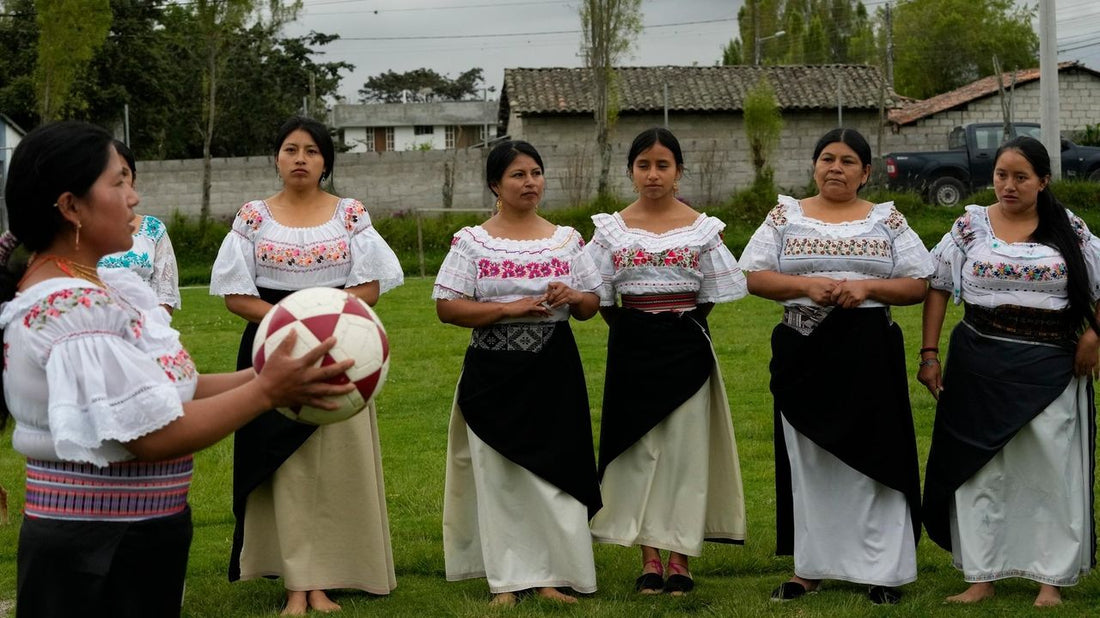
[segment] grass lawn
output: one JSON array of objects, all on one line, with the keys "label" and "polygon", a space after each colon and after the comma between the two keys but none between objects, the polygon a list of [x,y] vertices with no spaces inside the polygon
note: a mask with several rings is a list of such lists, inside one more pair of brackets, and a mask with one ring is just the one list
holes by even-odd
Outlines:
[{"label": "grass lawn", "polygon": [[[792,560],[774,556],[774,512],[771,397],[768,391],[769,336],[781,312],[776,303],[750,298],[715,308],[710,320],[731,404],[747,498],[749,538],[744,547],[709,544],[691,566],[699,586],[685,598],[637,596],[631,588],[640,566],[639,551],[615,546],[596,546],[596,562],[600,591],[570,608],[531,598],[505,614],[513,616],[562,615],[639,617],[684,614],[707,616],[978,616],[1011,614],[1029,610],[1038,585],[1013,580],[999,585],[997,598],[975,607],[945,606],[942,599],[964,587],[947,554],[923,538],[918,553],[920,580],[908,586],[900,606],[874,609],[865,599],[863,587],[829,582],[820,594],[787,604],[770,603],[769,591],[790,575]],[[452,584],[444,581],[441,518],[448,414],[469,331],[438,323],[430,297],[431,279],[414,279],[383,297],[377,308],[390,334],[393,357],[388,381],[377,403],[398,588],[386,599],[358,593],[337,593],[343,616],[478,616],[489,614],[487,585],[481,579]],[[278,581],[253,581],[231,585],[224,579],[231,537],[231,442],[225,441],[199,455],[191,499],[195,528],[183,614],[196,617],[271,616],[281,608],[284,593]],[[227,313],[219,300],[209,297],[204,289],[186,289],[176,323],[202,372],[231,370],[243,322]],[[22,459],[8,447],[0,452],[0,484],[9,489],[13,524],[0,527],[0,601],[14,599],[16,542],[22,499]],[[597,435],[605,358],[606,327],[598,318],[574,326],[586,367]],[[1095,616],[1100,602],[1100,577],[1092,576],[1066,592],[1063,607],[1041,612],[1045,616]],[[931,396],[912,378],[910,387],[922,463],[927,456],[934,410]],[[915,373],[920,317],[919,306],[894,310],[906,335],[910,373]],[[860,388],[858,375],[837,389]],[[948,327],[961,315],[952,308]],[[656,388],[641,382],[638,388]]]}]

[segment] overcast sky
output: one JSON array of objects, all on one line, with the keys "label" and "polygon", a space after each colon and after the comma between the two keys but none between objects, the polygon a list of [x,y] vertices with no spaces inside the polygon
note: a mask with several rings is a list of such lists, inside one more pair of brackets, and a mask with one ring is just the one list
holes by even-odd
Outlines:
[{"label": "overcast sky", "polygon": [[[488,98],[498,98],[505,67],[575,67],[581,65],[578,0],[306,0],[298,22],[287,26],[287,35],[301,35],[311,30],[341,35],[341,39],[327,46],[325,59],[350,61],[357,68],[342,79],[341,94],[354,103],[365,79],[388,70],[402,72],[424,67],[454,77],[471,68],[482,67],[487,85],[497,88]],[[645,28],[634,44],[633,55],[625,64],[639,66],[682,65],[713,65],[721,58],[721,49],[737,32],[736,14],[743,0],[641,0]],[[1100,3],[1095,0],[1057,0],[1060,60],[1080,60],[1100,71]],[[864,0],[871,12],[886,4],[887,0]],[[1021,5],[1035,3],[1016,0]]]}]

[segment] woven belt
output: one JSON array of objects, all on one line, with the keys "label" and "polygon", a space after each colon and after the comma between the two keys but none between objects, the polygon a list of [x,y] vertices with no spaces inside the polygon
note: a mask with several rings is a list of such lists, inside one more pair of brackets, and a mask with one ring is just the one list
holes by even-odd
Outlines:
[{"label": "woven belt", "polygon": [[785,306],[782,319],[782,323],[792,328],[804,336],[812,333],[828,315],[832,309],[831,307],[821,307],[810,305],[795,305],[791,306]]},{"label": "woven belt", "polygon": [[966,303],[963,320],[982,334],[1045,343],[1067,344],[1076,341],[1080,320],[1075,317],[1070,310],[1053,310],[1011,305],[1002,305],[992,309]]},{"label": "woven belt", "polygon": [[469,346],[478,349],[493,351],[507,351],[540,352],[551,338],[556,327],[557,322],[539,322],[535,323],[509,323],[499,324],[473,329]]},{"label": "woven belt", "polygon": [[26,463],[26,494],[24,511],[27,516],[56,519],[133,521],[170,516],[181,512],[186,508],[193,467],[193,458],[189,455],[177,459],[160,462],[122,462],[100,467],[85,463],[63,462],[28,459]]},{"label": "woven belt", "polygon": [[648,312],[675,311],[689,311],[696,308],[696,292],[687,293],[642,295],[621,295],[621,303],[623,308],[631,308]]}]

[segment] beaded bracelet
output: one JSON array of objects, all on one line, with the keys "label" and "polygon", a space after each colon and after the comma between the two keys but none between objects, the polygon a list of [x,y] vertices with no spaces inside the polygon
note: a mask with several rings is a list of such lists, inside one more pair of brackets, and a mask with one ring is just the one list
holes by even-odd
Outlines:
[{"label": "beaded bracelet", "polygon": [[918,363],[919,367],[924,367],[936,365],[940,364],[939,358],[929,358],[922,360]]}]

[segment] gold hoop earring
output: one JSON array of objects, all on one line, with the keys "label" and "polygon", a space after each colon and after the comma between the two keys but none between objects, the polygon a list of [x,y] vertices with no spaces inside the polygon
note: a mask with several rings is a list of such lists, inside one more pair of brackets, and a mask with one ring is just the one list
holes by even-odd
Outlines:
[{"label": "gold hoop earring", "polygon": [[496,200],[495,205],[497,212],[500,212],[502,209],[502,199],[498,196]]},{"label": "gold hoop earring", "polygon": [[677,195],[679,191],[679,181],[675,179],[673,186],[673,191],[674,195]]}]

